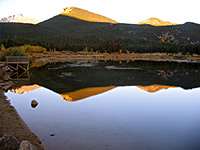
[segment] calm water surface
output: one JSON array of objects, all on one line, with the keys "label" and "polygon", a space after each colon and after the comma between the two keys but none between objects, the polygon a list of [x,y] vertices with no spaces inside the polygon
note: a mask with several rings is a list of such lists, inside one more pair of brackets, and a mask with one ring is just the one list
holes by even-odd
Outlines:
[{"label": "calm water surface", "polygon": [[[165,150],[180,150],[185,149],[192,150],[196,150],[200,149],[200,107],[199,64],[184,64],[176,63],[169,65],[171,63],[139,62],[128,64],[120,64],[111,62],[103,63],[90,62],[90,63],[75,62],[69,63],[48,64],[40,68],[35,68],[31,70],[30,85],[37,84],[43,86],[28,91],[25,87],[19,92],[15,90],[5,93],[18,112],[33,132],[37,134],[49,150],[67,150],[128,150],[144,150],[148,149]],[[31,107],[31,100],[37,100],[38,104],[36,108]],[[67,101],[62,95],[69,95],[72,99]],[[95,87],[105,87],[100,89]],[[113,88],[105,88],[111,86]]]}]

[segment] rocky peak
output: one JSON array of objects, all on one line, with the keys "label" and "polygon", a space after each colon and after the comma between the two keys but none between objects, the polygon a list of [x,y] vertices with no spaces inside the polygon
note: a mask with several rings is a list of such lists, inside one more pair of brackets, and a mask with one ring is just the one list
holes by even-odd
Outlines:
[{"label": "rocky peak", "polygon": [[0,18],[0,22],[9,22],[22,23],[26,23],[35,24],[39,23],[39,21],[35,19],[23,16],[22,14],[15,14],[17,15],[7,16],[9,17]]},{"label": "rocky peak", "polygon": [[170,21],[163,21],[157,18],[152,17],[152,18],[147,19],[140,22],[137,24],[147,24],[155,26],[166,26],[173,25],[177,25],[179,24],[168,22]]}]

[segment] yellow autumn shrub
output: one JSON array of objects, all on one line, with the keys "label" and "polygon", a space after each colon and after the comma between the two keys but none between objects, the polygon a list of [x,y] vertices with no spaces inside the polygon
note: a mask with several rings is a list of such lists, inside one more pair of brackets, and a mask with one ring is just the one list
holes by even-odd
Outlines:
[{"label": "yellow autumn shrub", "polygon": [[25,45],[19,47],[25,52],[29,52],[27,53],[33,52],[42,53],[46,52],[46,48],[39,46]]}]

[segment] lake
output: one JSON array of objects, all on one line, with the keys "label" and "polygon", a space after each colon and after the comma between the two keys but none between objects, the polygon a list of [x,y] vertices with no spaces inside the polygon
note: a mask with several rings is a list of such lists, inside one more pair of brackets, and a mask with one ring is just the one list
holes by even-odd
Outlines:
[{"label": "lake", "polygon": [[[48,150],[80,150],[139,150],[155,149],[158,150],[185,149],[196,150],[200,148],[199,142],[200,138],[200,72],[200,63],[194,63],[160,62],[146,61],[72,61],[74,62],[57,63],[47,64],[41,67],[30,69],[30,78],[25,85],[18,83],[15,88],[6,93],[6,95],[22,118],[33,132],[38,135]],[[32,100],[36,100],[39,104],[36,106],[30,105]]]}]

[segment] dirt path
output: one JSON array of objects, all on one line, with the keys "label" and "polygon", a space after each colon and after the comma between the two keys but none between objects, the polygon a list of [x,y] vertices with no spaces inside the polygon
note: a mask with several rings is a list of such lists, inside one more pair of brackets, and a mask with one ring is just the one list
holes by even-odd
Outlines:
[{"label": "dirt path", "polygon": [[35,145],[38,150],[43,150],[44,148],[39,138],[33,133],[31,131],[28,127],[20,117],[14,107],[10,105],[10,102],[6,100],[6,98],[4,95],[3,91],[0,88],[0,137],[2,137],[4,133],[8,133],[14,135],[19,141],[20,142],[24,140],[28,140],[29,141],[34,145]]}]

